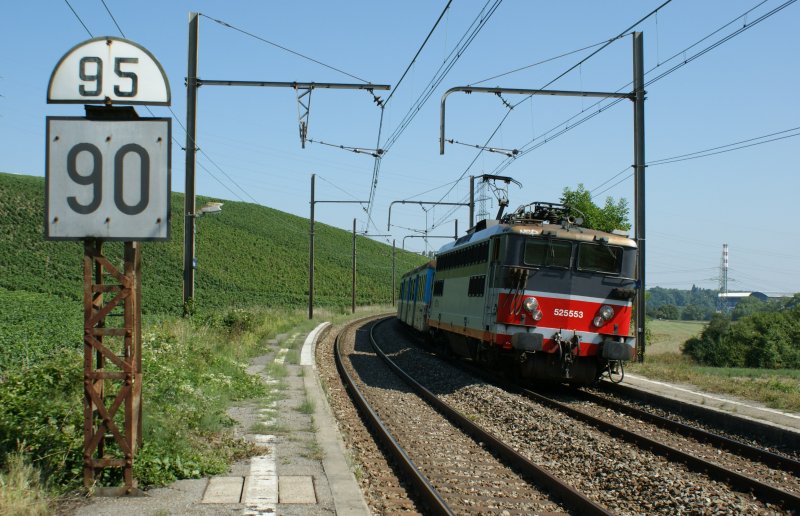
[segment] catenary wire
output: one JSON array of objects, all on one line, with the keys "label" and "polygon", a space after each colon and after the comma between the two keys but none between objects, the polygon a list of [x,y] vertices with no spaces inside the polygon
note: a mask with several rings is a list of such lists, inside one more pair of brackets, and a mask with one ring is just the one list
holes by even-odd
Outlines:
[{"label": "catenary wire", "polygon": [[89,34],[90,38],[94,37],[92,33],[88,28],[81,18],[72,6],[68,0],[64,0],[66,4],[86,31]]},{"label": "catenary wire", "polygon": [[674,163],[684,161],[702,158],[743,149],[768,143],[798,136],[800,136],[800,131],[798,133],[772,138],[762,141],[736,147],[698,155],[687,157],[683,157],[675,159],[664,159],[657,163],[648,163],[647,166],[655,166]]},{"label": "catenary wire", "polygon": [[351,193],[345,190],[337,185],[331,181],[328,180],[322,176],[317,174],[316,177],[322,181],[330,185],[352,199],[360,202],[360,200],[358,199]]},{"label": "catenary wire", "polygon": [[422,43],[414,56],[411,60],[400,78],[395,84],[393,89],[383,103],[384,107],[388,103],[403,81],[409,71],[414,64],[427,43],[448,10],[449,10],[452,0],[448,0],[448,1],[444,8]]},{"label": "catenary wire", "polygon": [[519,67],[514,69],[488,78],[466,84],[469,86],[475,86],[491,80],[499,78],[540,65],[550,62],[605,44],[612,40],[605,40],[600,42],[571,51],[566,52],[553,57],[547,58],[525,66]]},{"label": "catenary wire", "polygon": [[[389,101],[392,97],[415,62],[449,8],[453,0],[448,0],[445,7],[407,67],[384,102],[380,104],[381,110],[376,147],[379,150],[380,146],[384,117],[384,110]],[[370,223],[372,220],[372,209],[380,171],[380,158],[383,152],[374,156],[375,160],[373,164],[373,173],[370,190],[369,201],[366,212]]]},{"label": "catenary wire", "polygon": [[[220,166],[206,153],[196,145],[196,140],[193,143],[199,152],[222,173],[233,184],[240,190],[251,200],[256,204],[260,204],[243,188]],[[236,197],[245,203],[245,199],[236,193],[226,184],[218,178],[206,167],[199,163],[201,168]],[[104,0],[100,0],[119,32],[125,38],[127,37]],[[167,106],[175,121],[179,124],[182,129],[186,132],[186,128],[174,112],[170,106]],[[149,106],[144,106],[147,111],[153,116],[155,116]],[[180,147],[178,140],[173,135],[172,139]]]},{"label": "catenary wire", "polygon": [[[433,78],[429,82],[423,89],[421,93],[398,125],[382,146],[380,142],[380,133],[382,129],[384,110],[381,110],[381,123],[379,127],[379,138],[377,147],[383,149],[384,153],[388,151],[399,138],[439,85],[444,79],[494,13],[503,0],[495,0],[493,5],[487,9],[492,0],[488,0],[484,6],[434,74]],[[374,199],[380,173],[381,159],[376,158],[374,163],[373,174],[367,211],[368,218],[372,221],[372,212],[374,204]]]},{"label": "catenary wire", "polygon": [[106,11],[109,15],[115,25],[120,33],[123,37],[123,38],[127,38],[126,37],[120,26],[108,7],[105,1],[106,0],[100,0],[104,7]]},{"label": "catenary wire", "polygon": [[[390,135],[383,146],[387,152],[409,125],[414,118],[455,64],[459,60],[478,34],[501,4],[503,0],[488,0],[475,19],[447,57],[440,66],[434,76],[423,89],[423,93],[416,100],[396,128]],[[494,1],[490,7],[489,4]]]},{"label": "catenary wire", "polygon": [[[616,99],[609,102],[605,98],[591,105],[587,110],[606,102],[608,103],[571,125],[568,123],[585,112],[585,110],[554,126],[549,130],[531,140],[521,147],[520,157],[536,149],[580,125],[597,115],[622,101],[624,99]],[[764,20],[797,0],[790,0],[720,40],[710,45],[689,58],[684,58],[682,62],[658,76],[645,82],[645,87],[663,78],[709,51]],[[683,55],[696,46],[747,15],[767,1],[764,0],[689,46],[647,71],[646,75],[665,65],[677,57]],[[492,171],[497,174],[509,167],[512,160],[505,159]],[[541,141],[539,140],[566,124],[563,129]],[[633,84],[629,82],[624,86],[619,88],[617,92]],[[534,147],[529,146],[538,141]]]},{"label": "catenary wire", "polygon": [[[652,161],[645,164],[648,167],[668,164],[695,159],[698,159],[743,149],[777,141],[794,137],[800,136],[800,132],[793,134],[785,135],[786,132],[800,130],[800,126],[792,129],[782,131],[725,145],[703,150]],[[626,180],[632,177],[632,173],[612,185],[596,193],[595,190],[600,186],[590,191],[594,195],[601,195]],[[778,136],[765,140],[756,142],[754,141],[773,136],[781,134],[785,136]],[[615,178],[632,167],[629,166],[619,173],[614,176]],[[741,144],[748,143],[745,145]],[[738,145],[734,147],[731,146]]]},{"label": "catenary wire", "polygon": [[[599,53],[612,43],[622,37],[630,33],[629,31],[669,4],[673,0],[667,0],[652,11],[630,26],[622,31],[616,36],[610,39],[599,48],[544,85],[541,89],[546,88]],[[490,143],[512,111],[512,109],[508,109],[506,113],[484,144],[481,147],[488,147]],[[467,174],[477,160],[480,155],[485,151],[481,148],[473,159],[459,177],[460,180]],[[530,94],[513,106],[515,107],[533,96]],[[442,196],[441,201],[450,193],[451,189]]]},{"label": "catenary wire", "polygon": [[664,158],[652,160],[647,164],[653,165],[663,161],[670,161],[676,159],[694,155],[725,148],[766,138],[798,130],[800,130],[800,126],[756,137],[743,140],[728,144],[690,153],[675,156],[668,158]]},{"label": "catenary wire", "polygon": [[226,22],[209,16],[202,13],[198,14],[214,22],[255,39],[262,42],[270,45],[307,60],[315,63],[332,70],[367,84],[371,84],[371,82],[333,66],[290,49],[281,45],[268,40],[238,27],[232,25]]}]

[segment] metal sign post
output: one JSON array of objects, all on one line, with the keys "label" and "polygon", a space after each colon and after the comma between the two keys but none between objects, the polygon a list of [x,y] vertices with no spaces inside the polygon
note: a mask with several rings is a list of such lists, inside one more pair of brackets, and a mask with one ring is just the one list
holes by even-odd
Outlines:
[{"label": "metal sign post", "polygon": [[[122,468],[125,486],[117,488],[96,488],[100,494],[113,495],[131,494],[137,486],[133,475],[133,465],[135,453],[142,443],[142,419],[141,400],[142,378],[141,343],[141,255],[139,242],[125,242],[124,270],[120,271],[102,253],[102,239],[87,239],[84,243],[84,436],[84,486],[92,487],[100,470],[107,468]],[[105,324],[108,315],[122,315],[122,327],[110,327]],[[106,434],[112,436],[118,452],[106,449]],[[104,294],[110,294],[110,299],[105,298]]]},{"label": "metal sign post", "polygon": [[[52,73],[48,88],[48,103],[84,103],[87,117],[47,117],[45,240],[84,240],[84,307],[84,486],[104,495],[126,495],[138,491],[133,472],[135,455],[142,443],[141,253],[139,240],[169,240],[170,203],[171,118],[139,118],[132,107],[120,107],[116,104],[170,105],[170,88],[162,67],[148,51],[134,42],[114,37],[100,37],[76,45],[63,56]],[[124,486],[95,488],[94,484],[104,468],[121,468]],[[116,266],[102,253],[105,240],[124,241],[123,267]],[[110,315],[123,324],[108,325]]]}]

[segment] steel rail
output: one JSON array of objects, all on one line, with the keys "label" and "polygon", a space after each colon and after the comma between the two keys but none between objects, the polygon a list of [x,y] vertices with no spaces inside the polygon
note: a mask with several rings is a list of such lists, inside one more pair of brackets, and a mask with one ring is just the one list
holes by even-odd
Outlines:
[{"label": "steel rail", "polygon": [[730,451],[748,459],[760,462],[770,467],[790,471],[796,475],[800,474],[800,461],[754,446],[729,438],[725,436],[667,418],[627,404],[584,391],[578,391],[574,393],[584,399],[626,414],[673,432],[696,439]]},{"label": "steel rail", "polygon": [[414,463],[410,457],[380,419],[343,365],[343,360],[340,353],[339,344],[341,335],[348,329],[365,321],[361,320],[349,325],[336,336],[334,343],[334,353],[337,369],[346,387],[358,409],[366,418],[379,439],[384,444],[398,464],[406,473],[412,485],[416,488],[417,492],[432,514],[443,515],[453,515],[454,513],[435,488]]},{"label": "steel rail", "polygon": [[657,406],[666,411],[677,413],[689,419],[701,421],[722,429],[730,433],[740,435],[747,438],[756,435],[769,442],[770,446],[783,447],[793,450],[795,454],[800,454],[800,432],[754,419],[747,419],[731,413],[718,411],[706,406],[665,397],[654,392],[638,389],[632,386],[618,383],[605,383],[604,390],[626,399],[634,399],[645,404]]},{"label": "steel rail", "polygon": [[475,439],[484,444],[520,472],[546,488],[566,505],[582,514],[593,515],[608,515],[612,513],[602,506],[593,501],[545,469],[535,464],[517,452],[491,433],[476,424],[417,382],[403,370],[382,351],[378,345],[374,335],[374,330],[378,325],[393,319],[389,317],[375,323],[370,329],[370,339],[374,350],[386,363],[399,376],[436,410]]},{"label": "steel rail", "polygon": [[800,507],[800,496],[764,483],[695,456],[590,415],[544,395],[527,389],[522,388],[519,392],[530,399],[562,412],[578,420],[591,425],[607,434],[620,438],[641,448],[663,456],[672,461],[682,462],[692,469],[745,492],[752,492],[763,501],[778,504],[789,509]]}]

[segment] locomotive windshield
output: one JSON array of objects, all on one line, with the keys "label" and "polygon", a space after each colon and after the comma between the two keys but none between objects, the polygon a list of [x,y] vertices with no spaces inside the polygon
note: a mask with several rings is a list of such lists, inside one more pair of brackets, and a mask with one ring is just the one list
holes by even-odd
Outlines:
[{"label": "locomotive windshield", "polygon": [[[576,242],[547,238],[525,238],[523,261],[525,265],[540,268],[551,268],[574,269],[579,271],[618,275],[631,272],[625,264],[623,247],[617,246],[585,242]],[[576,253],[573,260],[573,249]]]},{"label": "locomotive windshield", "polygon": [[611,274],[619,274],[622,267],[623,248],[619,247],[600,244],[581,243],[578,245],[577,270],[597,272]]},{"label": "locomotive windshield", "polygon": [[532,239],[528,239],[525,245],[524,260],[524,264],[539,267],[546,267],[569,268],[572,251],[572,244],[567,241],[552,240]]}]

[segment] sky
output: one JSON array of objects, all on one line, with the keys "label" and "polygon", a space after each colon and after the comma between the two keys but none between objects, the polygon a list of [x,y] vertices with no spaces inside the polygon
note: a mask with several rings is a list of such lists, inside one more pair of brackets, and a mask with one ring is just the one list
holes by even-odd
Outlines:
[{"label": "sky", "polygon": [[[316,205],[317,221],[350,230],[353,222],[374,239],[416,251],[433,251],[469,226],[467,207],[434,205],[467,201],[470,175],[497,174],[514,177],[522,186],[509,186],[510,209],[535,201],[558,202],[563,189],[585,185],[599,205],[609,196],[634,204],[633,164],[633,104],[587,98],[453,93],[446,101],[446,139],[456,141],[439,154],[440,104],[443,92],[458,85],[581,91],[631,91],[633,42],[630,34],[600,45],[632,30],[643,31],[647,98],[645,103],[647,287],[717,289],[723,244],[730,246],[729,291],[800,292],[800,232],[796,223],[800,173],[800,65],[800,4],[793,2],[771,15],[786,0],[673,0],[649,17],[664,1],[641,0],[540,2],[527,0],[454,0],[431,32],[447,1],[411,0],[406,2],[254,1],[220,2],[205,1],[34,0],[6,4],[0,32],[0,171],[44,177],[45,116],[83,116],[83,106],[46,104],[47,85],[56,63],[70,48],[92,37],[122,35],[148,49],[164,67],[172,92],[172,106],[137,107],[140,116],[173,117],[172,190],[184,192],[188,13],[200,12],[198,76],[204,80],[390,84],[393,90],[376,93],[384,104],[383,113],[368,91],[315,89],[311,94],[307,145],[301,148],[295,92],[290,88],[202,86],[197,95],[197,194],[220,200],[252,202],[308,218],[311,174],[316,174],[316,199],[354,202]],[[383,148],[371,210],[358,202],[370,199],[376,148]],[[515,159],[474,146],[523,151]],[[491,197],[484,209],[494,215],[498,203]],[[392,203],[406,199],[424,204]]]}]

